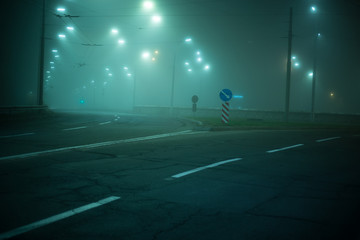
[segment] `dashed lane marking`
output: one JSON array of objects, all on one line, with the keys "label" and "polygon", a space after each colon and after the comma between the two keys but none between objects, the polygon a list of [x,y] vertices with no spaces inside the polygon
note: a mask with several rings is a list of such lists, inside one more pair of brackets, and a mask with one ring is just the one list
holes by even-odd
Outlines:
[{"label": "dashed lane marking", "polygon": [[323,139],[316,140],[316,142],[321,142],[328,141],[341,138],[342,137],[336,136],[338,137],[331,137]]},{"label": "dashed lane marking", "polygon": [[18,228],[12,230],[7,232],[3,233],[0,234],[0,240],[2,239],[6,239],[25,233],[30,231],[47,225],[64,219],[89,210],[109,203],[114,201],[120,199],[120,197],[114,196],[110,196],[110,197],[79,207],[47,218],[35,222]]},{"label": "dashed lane marking", "polygon": [[82,129],[87,128],[87,126],[82,126],[78,127],[70,128],[63,129],[63,131],[68,131]]},{"label": "dashed lane marking", "polygon": [[302,146],[305,144],[297,144],[295,145],[290,146],[277,149],[275,149],[267,151],[267,153],[272,153],[281,151],[290,149]]},{"label": "dashed lane marking", "polygon": [[105,122],[99,123],[99,125],[104,125],[112,123],[110,122],[112,121],[109,121]]},{"label": "dashed lane marking", "polygon": [[231,159],[214,163],[212,164],[200,167],[184,172],[171,176],[171,178],[180,178],[190,174],[204,170],[210,168],[216,167],[220,165],[226,164],[228,163],[238,161],[243,159],[241,158],[233,158],[235,159]]}]

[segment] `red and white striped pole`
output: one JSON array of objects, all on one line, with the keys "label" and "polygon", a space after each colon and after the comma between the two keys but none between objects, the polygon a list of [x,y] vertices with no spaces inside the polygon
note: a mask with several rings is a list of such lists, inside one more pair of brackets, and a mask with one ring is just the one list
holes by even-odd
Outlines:
[{"label": "red and white striped pole", "polygon": [[222,105],[222,122],[226,124],[229,122],[229,102],[224,102]]}]

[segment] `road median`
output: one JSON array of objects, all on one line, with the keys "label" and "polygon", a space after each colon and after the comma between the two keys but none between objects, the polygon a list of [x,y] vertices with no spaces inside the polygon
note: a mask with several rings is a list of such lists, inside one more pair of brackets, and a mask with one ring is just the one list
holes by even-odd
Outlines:
[{"label": "road median", "polygon": [[197,123],[196,130],[221,131],[244,130],[285,130],[320,129],[341,129],[356,130],[360,130],[360,124],[337,124],[329,123],[307,122],[290,122],[274,121],[270,121],[258,119],[244,119],[240,118],[232,119],[228,123],[224,123],[218,118],[188,118]]}]

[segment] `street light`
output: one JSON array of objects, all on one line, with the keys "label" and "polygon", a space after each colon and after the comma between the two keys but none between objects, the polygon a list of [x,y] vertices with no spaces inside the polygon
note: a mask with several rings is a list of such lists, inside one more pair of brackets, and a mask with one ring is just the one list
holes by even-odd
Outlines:
[{"label": "street light", "polygon": [[[171,92],[170,109],[170,113],[173,114],[174,102],[174,95],[175,77],[176,65],[177,49],[175,49],[173,63],[172,83],[171,88]],[[189,37],[188,37],[183,41],[187,44],[190,44],[192,41],[193,40]],[[188,66],[190,65],[189,62],[185,62],[185,65]],[[189,67],[188,72],[192,72],[192,69],[190,68]],[[183,43],[182,41],[181,43]]]},{"label": "street light", "polygon": [[150,52],[146,51],[145,50],[142,54],[142,58],[144,59],[148,59],[150,56]]},{"label": "street light", "polygon": [[161,22],[162,21],[162,17],[159,15],[153,15],[152,17],[152,21],[157,24]]},{"label": "street light", "polygon": [[65,12],[67,10],[65,9],[66,8],[61,7],[57,8],[57,11],[60,12]]},{"label": "street light", "polygon": [[144,4],[143,5],[144,9],[148,10],[152,10],[154,7],[154,3],[151,1],[146,1],[142,3]]},{"label": "street light", "polygon": [[[317,43],[320,36],[320,33],[318,33],[317,28],[317,21],[315,18],[315,24],[314,43],[314,60],[313,64],[312,81],[312,93],[311,110],[312,120],[315,121],[315,93],[316,89],[317,71]],[[314,14],[317,10],[315,6],[312,6],[311,9],[311,10]]]},{"label": "street light", "polygon": [[118,32],[118,29],[114,28],[112,30],[111,28],[111,33],[114,35],[118,34],[119,30]]}]

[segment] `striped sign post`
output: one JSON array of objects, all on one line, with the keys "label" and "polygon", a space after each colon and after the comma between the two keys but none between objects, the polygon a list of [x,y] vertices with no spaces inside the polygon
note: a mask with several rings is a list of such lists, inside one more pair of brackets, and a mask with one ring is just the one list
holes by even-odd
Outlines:
[{"label": "striped sign post", "polygon": [[232,91],[229,89],[224,89],[220,91],[219,96],[222,101],[223,101],[222,108],[222,116],[221,118],[223,123],[227,124],[229,121],[229,101],[231,100],[232,96]]},{"label": "striped sign post", "polygon": [[224,102],[222,105],[222,122],[226,124],[229,122],[229,102]]}]

